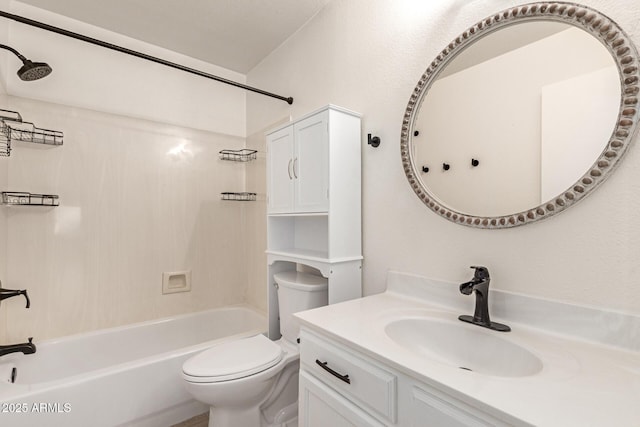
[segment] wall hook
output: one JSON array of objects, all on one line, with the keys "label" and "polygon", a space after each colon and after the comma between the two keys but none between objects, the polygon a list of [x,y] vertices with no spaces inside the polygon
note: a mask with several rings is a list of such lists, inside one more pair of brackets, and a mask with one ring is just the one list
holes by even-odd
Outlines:
[{"label": "wall hook", "polygon": [[377,136],[373,136],[372,138],[372,134],[369,133],[368,136],[368,144],[375,148],[379,146],[381,141],[379,137]]},{"label": "wall hook", "polygon": [[477,167],[479,164],[479,160],[473,158],[472,157],[471,164],[473,167]]},{"label": "wall hook", "polygon": [[421,168],[423,173],[428,173],[429,171],[429,167],[425,166],[421,166],[423,167]]},{"label": "wall hook", "polygon": [[444,171],[448,171],[450,169],[450,165],[446,163],[443,163],[443,169]]}]

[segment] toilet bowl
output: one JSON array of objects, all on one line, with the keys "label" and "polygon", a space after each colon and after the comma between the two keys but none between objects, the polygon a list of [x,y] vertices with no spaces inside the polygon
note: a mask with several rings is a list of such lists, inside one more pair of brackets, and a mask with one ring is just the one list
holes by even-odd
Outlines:
[{"label": "toilet bowl", "polygon": [[273,275],[278,288],[278,298],[282,339],[273,342],[263,334],[223,343],[208,349],[187,360],[183,366],[183,376],[188,392],[197,400],[210,406],[209,427],[268,427],[282,426],[284,422],[297,418],[297,393],[299,354],[296,341],[300,328],[292,317],[293,313],[327,304],[327,280],[322,277],[294,271],[289,271]]}]

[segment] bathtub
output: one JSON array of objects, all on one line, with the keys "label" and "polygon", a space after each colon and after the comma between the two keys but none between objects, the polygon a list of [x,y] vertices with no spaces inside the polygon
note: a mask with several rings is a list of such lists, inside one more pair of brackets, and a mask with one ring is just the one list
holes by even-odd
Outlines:
[{"label": "bathtub", "polygon": [[[124,326],[40,342],[34,339],[38,351],[33,355],[12,354],[0,357],[0,426],[22,427],[45,426],[111,427],[116,426],[159,427],[168,426],[207,411],[208,407],[192,399],[183,386],[181,367],[185,360],[199,352],[229,339],[265,332],[267,323],[265,316],[244,306],[233,306]],[[17,374],[14,383],[9,382],[13,366]]]}]

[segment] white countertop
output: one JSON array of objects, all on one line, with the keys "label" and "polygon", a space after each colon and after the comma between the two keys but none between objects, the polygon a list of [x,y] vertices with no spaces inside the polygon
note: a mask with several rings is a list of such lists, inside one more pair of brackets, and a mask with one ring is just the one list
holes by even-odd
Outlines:
[{"label": "white countertop", "polygon": [[[494,334],[528,349],[542,361],[543,369],[534,375],[519,377],[496,377],[463,370],[413,352],[399,345],[384,333],[384,325],[391,319],[414,317],[435,312],[440,316],[455,321],[459,314],[474,314],[467,311],[461,312],[455,308],[434,304],[425,299],[393,289],[384,293],[303,312],[296,315],[302,325],[328,336],[354,349],[493,415],[507,414],[527,424],[542,426],[640,426],[640,352],[559,334],[500,318],[492,319],[510,325],[513,331],[505,333],[480,328],[486,333]],[[467,325],[471,328],[479,328],[474,325]]]}]

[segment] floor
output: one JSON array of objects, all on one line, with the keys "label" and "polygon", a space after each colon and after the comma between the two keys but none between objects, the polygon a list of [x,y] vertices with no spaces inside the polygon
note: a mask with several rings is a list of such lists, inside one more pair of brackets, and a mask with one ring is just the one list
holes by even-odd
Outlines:
[{"label": "floor", "polygon": [[201,414],[172,426],[170,427],[207,427],[209,419],[209,413],[207,412],[202,414]]}]

